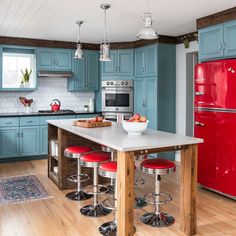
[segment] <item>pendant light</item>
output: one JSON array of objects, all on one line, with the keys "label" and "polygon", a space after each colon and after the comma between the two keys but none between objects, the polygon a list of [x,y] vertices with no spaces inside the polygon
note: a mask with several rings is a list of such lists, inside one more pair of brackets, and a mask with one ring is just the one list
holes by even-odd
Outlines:
[{"label": "pendant light", "polygon": [[77,48],[75,52],[75,54],[74,58],[77,59],[83,59],[83,57],[82,44],[80,42],[80,28],[83,23],[83,21],[79,20],[75,22],[77,23],[75,24],[77,24],[79,28],[78,31],[78,35]]},{"label": "pendant light", "polygon": [[147,39],[145,40],[157,39],[158,37],[157,31],[156,33],[154,30],[153,28],[152,30],[152,24],[153,20],[152,19],[152,15],[149,10],[149,0],[147,0],[147,12],[145,13],[144,14],[143,20],[144,24],[144,28],[143,28],[138,32],[137,37],[140,39]]},{"label": "pendant light", "polygon": [[110,8],[110,4],[104,3],[106,4],[101,4],[100,6],[104,11],[104,36],[103,40],[100,45],[100,59],[98,60],[103,61],[111,61],[110,54],[110,44],[106,39],[106,10]]}]

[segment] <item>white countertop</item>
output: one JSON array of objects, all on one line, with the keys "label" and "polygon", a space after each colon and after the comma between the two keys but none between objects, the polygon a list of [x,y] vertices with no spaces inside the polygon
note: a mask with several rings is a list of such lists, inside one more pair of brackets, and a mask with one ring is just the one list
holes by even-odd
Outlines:
[{"label": "white countertop", "polygon": [[204,140],[191,137],[183,136],[151,129],[147,129],[142,135],[138,136],[132,136],[128,135],[126,131],[124,131],[121,124],[113,123],[111,127],[93,128],[83,128],[72,125],[74,119],[69,119],[65,120],[48,120],[48,123],[72,133],[80,136],[90,140],[110,147],[119,151],[131,151],[147,149],[168,147],[173,146],[193,144],[202,143]]}]

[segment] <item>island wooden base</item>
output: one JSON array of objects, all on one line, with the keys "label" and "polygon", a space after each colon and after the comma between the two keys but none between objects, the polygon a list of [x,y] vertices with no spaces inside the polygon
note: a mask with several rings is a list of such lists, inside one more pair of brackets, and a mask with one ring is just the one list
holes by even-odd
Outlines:
[{"label": "island wooden base", "polygon": [[[49,124],[48,127],[48,143],[50,143],[50,140],[54,139],[58,141],[58,157],[51,157],[50,147],[47,149],[49,150],[48,157],[48,177],[56,184],[59,189],[63,189],[76,188],[76,184],[69,181],[67,179],[69,175],[76,174],[77,168],[77,160],[69,158],[64,158],[64,151],[66,147],[78,145],[90,147],[94,150],[101,151],[100,145],[64,130]],[[82,183],[81,185],[84,186],[92,184],[93,178],[93,172],[92,168],[81,167],[81,172],[88,174],[91,178],[87,181]],[[107,178],[102,178],[104,177],[99,176],[99,183],[108,182]],[[58,173],[53,172],[56,165],[58,168]]]}]

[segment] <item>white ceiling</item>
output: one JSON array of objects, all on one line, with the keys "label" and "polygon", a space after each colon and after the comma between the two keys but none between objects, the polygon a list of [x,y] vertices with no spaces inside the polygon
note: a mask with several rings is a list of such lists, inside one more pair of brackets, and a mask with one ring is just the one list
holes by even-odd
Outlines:
[{"label": "white ceiling", "polygon": [[[103,11],[99,7],[101,3],[110,3],[111,7],[107,13],[107,20],[108,30],[107,38],[112,42],[131,41],[136,40],[136,34],[142,26],[141,17],[146,8],[147,0],[0,0],[0,36],[8,36],[56,40],[71,41],[77,41],[77,29],[76,20],[82,20],[85,22],[82,26],[81,31],[81,40],[84,42],[99,43],[103,36]],[[153,26],[158,33],[164,35],[175,36],[191,32],[196,30],[195,19],[236,6],[236,0],[149,0],[150,4],[150,9],[153,15],[154,22]]]}]

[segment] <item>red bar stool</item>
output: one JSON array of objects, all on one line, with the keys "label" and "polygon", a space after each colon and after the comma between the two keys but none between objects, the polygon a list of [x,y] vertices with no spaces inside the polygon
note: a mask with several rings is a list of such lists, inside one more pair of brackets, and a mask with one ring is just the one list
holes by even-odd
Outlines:
[{"label": "red bar stool", "polygon": [[[161,227],[168,226],[172,225],[175,221],[174,217],[160,211],[160,205],[165,204],[171,201],[172,197],[168,194],[160,192],[160,187],[161,175],[168,174],[174,172],[175,172],[176,168],[175,164],[172,162],[167,160],[161,159],[146,159],[148,160],[144,160],[141,164],[141,170],[145,173],[150,174],[154,174],[155,176],[155,192],[146,194],[144,197],[148,203],[155,205],[155,211],[153,212],[144,214],[140,219],[143,223],[154,227]],[[163,200],[160,199],[161,196],[165,196],[165,199]]]},{"label": "red bar stool", "polygon": [[103,224],[99,227],[99,231],[101,234],[106,236],[111,235],[116,235],[117,227],[117,215],[116,217],[117,211],[117,186],[116,182],[117,170],[117,162],[115,161],[110,161],[112,162],[107,162],[100,165],[99,168],[99,175],[103,176],[104,177],[110,178],[114,180],[114,198],[112,197],[109,198],[104,200],[102,203],[103,206],[107,209],[114,210],[115,212],[115,214],[114,221],[107,222]]},{"label": "red bar stool", "polygon": [[87,147],[81,146],[70,146],[72,147],[67,147],[64,151],[64,156],[68,158],[77,159],[77,174],[75,175],[71,175],[68,177],[68,181],[72,182],[77,183],[77,190],[66,194],[66,198],[73,200],[79,201],[86,200],[92,198],[93,195],[85,193],[86,192],[82,191],[81,183],[85,181],[89,180],[90,177],[86,174],[82,174],[81,172],[80,159],[81,155],[92,151],[92,149]]},{"label": "red bar stool", "polygon": [[[110,153],[111,159],[111,161],[116,161],[117,153],[118,152],[114,149],[107,146],[101,144],[100,146],[102,151],[105,152]],[[111,194],[114,194],[114,178],[111,178],[111,180],[110,185],[107,186],[109,190],[110,195]]]},{"label": "red bar stool", "polygon": [[[112,212],[111,211],[110,209],[106,209],[102,204],[98,203],[98,194],[100,194],[105,193],[100,191],[99,192],[99,188],[105,188],[105,185],[99,185],[98,182],[98,168],[101,164],[110,160],[110,157],[108,153],[98,152],[93,152],[81,156],[80,161],[81,159],[80,165],[86,167],[92,168],[94,169],[93,178],[93,183],[92,188],[93,186],[93,192],[89,192],[88,194],[93,194],[94,201],[93,204],[88,205],[81,208],[80,211],[83,215],[91,217],[98,217],[107,215]],[[88,188],[92,186],[90,186],[85,187]],[[108,191],[108,187],[107,189],[106,193]]]}]

